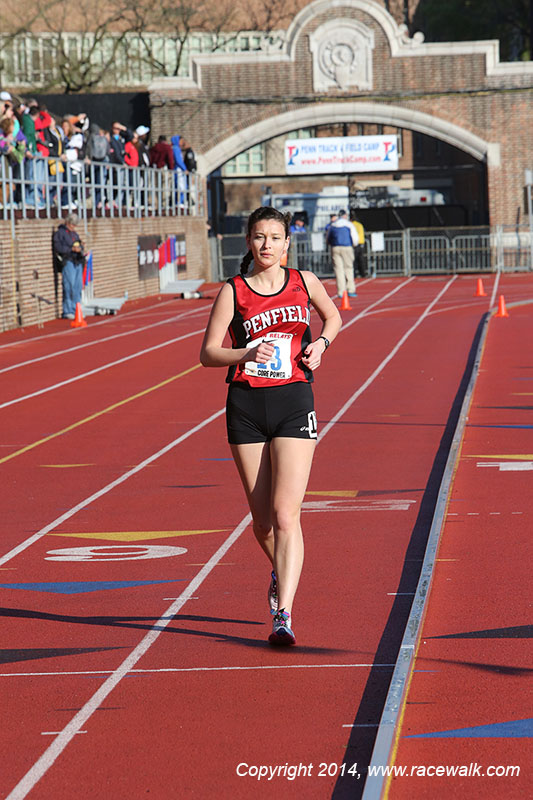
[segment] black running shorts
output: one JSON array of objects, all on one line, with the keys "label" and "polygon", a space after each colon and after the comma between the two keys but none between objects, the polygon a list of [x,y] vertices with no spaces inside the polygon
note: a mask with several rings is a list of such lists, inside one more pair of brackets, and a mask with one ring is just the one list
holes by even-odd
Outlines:
[{"label": "black running shorts", "polygon": [[251,387],[247,384],[234,382],[229,385],[226,409],[226,418],[229,444],[238,444],[267,442],[276,437],[307,439],[317,439],[317,427],[313,393],[311,385],[305,382],[297,382],[271,387]]}]

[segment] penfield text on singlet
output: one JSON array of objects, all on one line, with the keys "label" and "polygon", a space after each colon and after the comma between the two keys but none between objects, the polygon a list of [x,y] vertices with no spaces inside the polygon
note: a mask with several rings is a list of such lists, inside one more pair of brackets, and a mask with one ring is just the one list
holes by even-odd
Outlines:
[{"label": "penfield text on singlet", "polygon": [[244,321],[243,326],[247,335],[259,333],[269,327],[276,325],[280,322],[284,323],[291,322],[300,322],[306,325],[310,325],[310,309],[299,305],[289,305],[266,311],[261,312]]}]

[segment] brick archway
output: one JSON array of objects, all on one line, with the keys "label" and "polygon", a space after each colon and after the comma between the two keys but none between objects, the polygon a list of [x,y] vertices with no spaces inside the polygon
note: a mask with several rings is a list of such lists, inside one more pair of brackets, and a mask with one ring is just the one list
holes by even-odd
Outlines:
[{"label": "brick archway", "polygon": [[360,102],[352,104],[340,103],[331,103],[326,106],[310,106],[280,114],[273,118],[256,123],[225,139],[199,157],[200,167],[204,174],[208,174],[245,149],[263,141],[298,128],[312,127],[340,122],[365,122],[403,127],[440,139],[468,153],[479,160],[498,166],[500,159],[500,143],[491,143],[461,127],[424,112],[406,110],[400,106],[386,105],[368,102]]},{"label": "brick archway", "polygon": [[280,42],[265,41],[262,50],[244,53],[202,55],[192,58],[189,79],[164,78],[150,84],[153,133],[181,134],[194,143],[202,173],[208,174],[234,155],[262,141],[297,128],[335,122],[373,122],[411,129],[444,140],[486,164],[491,224],[509,224],[515,221],[518,208],[524,213],[524,174],[533,165],[533,140],[525,134],[530,128],[533,94],[533,62],[501,63],[497,41],[425,43],[420,33],[411,37],[376,0],[314,0],[296,16]]}]

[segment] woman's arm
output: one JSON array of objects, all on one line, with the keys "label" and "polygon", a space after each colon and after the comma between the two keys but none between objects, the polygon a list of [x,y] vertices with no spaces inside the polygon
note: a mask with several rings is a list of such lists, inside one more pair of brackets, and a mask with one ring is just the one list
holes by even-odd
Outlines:
[{"label": "woman's arm", "polygon": [[220,291],[213,306],[200,352],[200,361],[204,367],[224,367],[234,365],[248,361],[255,361],[262,364],[273,356],[275,349],[273,345],[264,341],[252,348],[239,348],[235,349],[222,346],[234,313],[234,302],[232,286],[225,284]]},{"label": "woman's arm", "polygon": [[309,291],[311,302],[323,322],[319,337],[308,345],[302,359],[303,363],[312,370],[316,369],[321,363],[321,357],[326,348],[326,344],[322,336],[328,339],[330,343],[335,339],[342,325],[342,320],[337,308],[327,293],[323,285],[313,272],[303,271],[302,275]]}]

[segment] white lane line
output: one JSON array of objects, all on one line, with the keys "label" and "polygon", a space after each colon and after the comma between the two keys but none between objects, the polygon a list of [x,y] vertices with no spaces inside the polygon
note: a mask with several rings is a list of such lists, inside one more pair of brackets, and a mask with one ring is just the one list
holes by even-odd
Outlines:
[{"label": "white lane line", "polygon": [[226,411],[222,408],[150,456],[117,478],[70,509],[17,546],[0,558],[0,567],[18,555],[51,531],[73,516],[78,512],[109,492],[135,474],[139,472],[154,461],[203,428],[219,417]]},{"label": "white lane line", "polygon": [[[38,342],[57,337],[69,335],[73,335],[74,332],[70,327],[56,332],[32,337],[10,342],[0,345],[0,351],[11,347],[34,342]],[[107,319],[102,320],[98,322],[98,327],[120,321],[127,320],[132,316],[144,313],[151,307],[159,309],[164,304],[172,302],[173,298],[162,301],[156,305],[152,306],[144,306],[141,308],[121,313],[118,317],[114,315]]]},{"label": "white lane line", "polygon": [[[374,302],[364,309],[348,322],[342,325],[340,330],[344,331],[360,319],[366,316],[373,309],[392,296],[406,285],[415,280],[414,275],[398,285],[392,290],[376,301]],[[396,309],[386,309],[391,311]]]},{"label": "white lane line", "polygon": [[[140,675],[178,673],[247,671],[267,670],[302,669],[335,669],[370,668],[374,667],[385,668],[393,668],[396,664],[356,663],[349,663],[345,664],[312,664],[258,665],[211,667],[160,668],[146,669],[131,669],[128,675]],[[69,671],[47,672],[7,673],[0,673],[0,677],[48,677],[93,676],[105,678],[108,674],[114,674],[111,670],[99,670],[95,671]]]},{"label": "white lane line", "polygon": [[49,392],[80,380],[136,358],[191,337],[205,332],[205,328],[190,332],[134,353],[117,360],[107,363],[101,366],[77,375],[29,394],[5,402],[0,405],[0,409],[8,407]]},{"label": "white lane line", "polygon": [[492,462],[477,462],[476,466],[479,468],[496,468],[500,471],[506,472],[517,471],[533,471],[533,461],[517,461],[499,462],[496,461]]},{"label": "white lane line", "polygon": [[496,296],[499,284],[501,273],[499,270],[496,274],[496,278],[494,284],[489,305],[489,308],[493,308],[495,305],[496,300]]},{"label": "white lane line", "polygon": [[426,308],[409,330],[403,335],[396,345],[365,382],[360,386],[322,430],[318,437],[318,442],[322,439],[355,401],[375,380],[397,353],[411,335],[428,316],[432,309],[456,279],[457,275],[454,275]]},{"label": "white lane line", "polygon": [[23,800],[53,764],[73,738],[113,690],[152,646],[187,601],[194,593],[251,522],[251,515],[247,514],[226,540],[213,555],[180,596],[165,612],[129,655],[107,679],[73,718],[62,730],[4,800]]},{"label": "white lane line", "polygon": [[[79,374],[63,381],[29,394],[7,401],[0,405],[0,409],[25,401],[74,382],[150,352],[194,335],[204,332],[204,328],[167,341],[112,362],[106,364],[87,372]],[[415,279],[411,277],[368,307],[343,326],[342,331],[364,316],[373,308],[383,302],[408,283]],[[52,356],[43,356],[27,362],[22,362],[19,366],[30,364]],[[87,343],[79,347],[91,346],[107,340],[103,339],[95,342]],[[129,335],[131,331],[120,333],[108,339]],[[165,321],[133,331],[134,332],[166,323]],[[187,313],[197,313],[205,309],[194,309]],[[52,355],[60,355],[71,350],[64,350]],[[1,373],[17,367],[13,366],[0,371]]]},{"label": "white lane line", "polygon": [[25,361],[19,362],[0,369],[0,374],[43,361],[90,347],[106,343],[113,340],[129,336],[167,324],[173,323],[193,314],[198,314],[200,310],[208,311],[207,306],[202,309],[196,309],[172,316],[160,321],[98,339],[80,344]]}]

